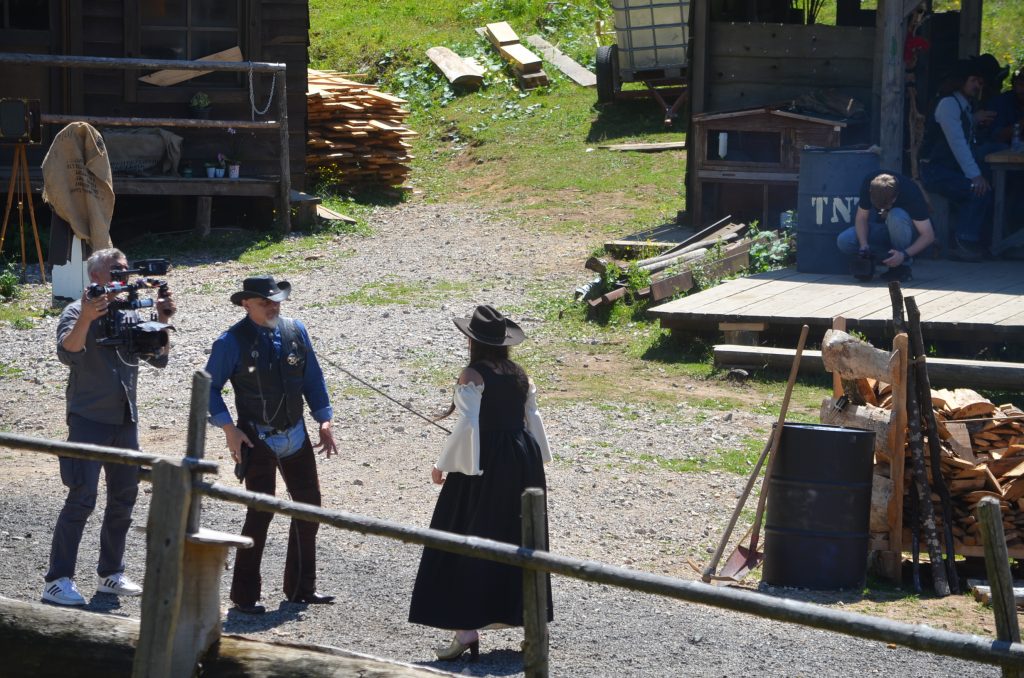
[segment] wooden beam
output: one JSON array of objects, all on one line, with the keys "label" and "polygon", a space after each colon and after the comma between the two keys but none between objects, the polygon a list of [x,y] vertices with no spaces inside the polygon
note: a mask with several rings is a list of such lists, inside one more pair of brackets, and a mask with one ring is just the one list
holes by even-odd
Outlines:
[{"label": "wooden beam", "polygon": [[[1015,389],[1024,381],[1024,363],[937,358],[928,357],[927,362],[929,375],[932,386],[992,389]],[[781,348],[722,345],[714,346],[714,360],[717,367],[742,367],[759,366],[784,369],[791,364],[794,354],[793,349]],[[802,357],[801,368],[807,367],[819,372],[823,370],[820,351],[805,350]]]},{"label": "wooden beam", "polygon": [[505,60],[510,62],[517,73],[523,75],[538,73],[542,71],[542,62],[541,58],[519,43],[498,46],[499,52]]},{"label": "wooden beam", "polygon": [[596,87],[596,75],[562,52],[539,35],[534,34],[526,37],[528,44],[539,51],[545,60],[550,62],[564,74],[580,86],[589,87]]},{"label": "wooden beam", "polygon": [[978,55],[981,48],[982,0],[960,0],[960,28],[958,46],[958,58],[962,59]]},{"label": "wooden beam", "polygon": [[[172,70],[162,70],[137,78],[143,82],[153,85],[163,87],[180,83],[210,73],[211,71]],[[239,62],[243,60],[241,49],[236,46],[195,60],[199,61],[232,62]]]},{"label": "wooden beam", "polygon": [[520,42],[519,37],[507,22],[496,22],[488,24],[484,27],[485,34],[487,38],[494,46],[499,47],[506,45],[517,44]]},{"label": "wooden beam", "polygon": [[879,121],[880,167],[902,172],[903,160],[903,147],[905,72],[903,60],[903,43],[905,38],[906,22],[902,0],[884,0],[878,11],[877,39],[879,43],[876,55],[880,85],[878,116]]}]

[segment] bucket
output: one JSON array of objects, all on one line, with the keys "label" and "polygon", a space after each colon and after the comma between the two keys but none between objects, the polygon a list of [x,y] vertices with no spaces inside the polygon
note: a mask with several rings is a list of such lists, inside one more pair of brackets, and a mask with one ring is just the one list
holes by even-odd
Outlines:
[{"label": "bucket", "polygon": [[836,238],[840,232],[853,225],[859,199],[860,188],[866,175],[879,169],[879,155],[872,149],[842,149],[804,148],[800,156],[797,217],[797,268],[798,272],[846,274],[849,270],[849,256],[840,253],[836,245]]},{"label": "bucket", "polygon": [[768,488],[765,534],[763,581],[771,585],[825,590],[862,588],[865,579],[867,563],[872,484],[874,432],[858,429],[806,424],[784,424]]}]

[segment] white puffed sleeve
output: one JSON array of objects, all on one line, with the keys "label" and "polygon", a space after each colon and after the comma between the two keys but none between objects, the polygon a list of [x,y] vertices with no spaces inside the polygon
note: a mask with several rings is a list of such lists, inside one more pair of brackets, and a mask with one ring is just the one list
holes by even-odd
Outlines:
[{"label": "white puffed sleeve", "polygon": [[529,389],[525,405],[525,410],[526,428],[533,436],[537,442],[541,452],[543,461],[547,463],[551,461],[551,457],[548,443],[542,419],[538,409],[536,396],[537,390],[532,380],[529,385]]},{"label": "white puffed sleeve", "polygon": [[480,442],[479,415],[484,385],[468,384],[460,384],[455,387],[454,401],[459,417],[445,441],[442,452],[434,467],[444,472],[457,472],[469,475],[483,475],[480,466]]}]

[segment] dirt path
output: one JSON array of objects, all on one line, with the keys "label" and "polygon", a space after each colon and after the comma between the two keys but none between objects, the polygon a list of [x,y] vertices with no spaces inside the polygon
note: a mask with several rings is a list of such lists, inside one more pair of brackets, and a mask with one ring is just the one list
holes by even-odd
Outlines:
[{"label": "dirt path", "polygon": [[[703,563],[732,508],[745,478],[725,472],[681,473],[666,470],[655,459],[707,459],[769,429],[773,417],[746,406],[764,399],[743,386],[674,377],[667,382],[657,371],[617,355],[590,359],[559,346],[544,364],[551,387],[540,399],[556,458],[549,468],[551,545],[555,552],[691,579],[688,557]],[[579,263],[595,242],[511,223],[477,208],[413,204],[378,210],[372,218],[373,238],[339,236],[313,251],[284,253],[261,265],[292,281],[294,293],[283,311],[306,321],[319,353],[425,412],[440,411],[451,399],[450,385],[466,358],[464,342],[450,321],[483,301],[514,309],[539,290],[566,293],[586,277]],[[552,675],[732,675],[737,673],[847,675],[855,672],[918,675],[996,675],[996,670],[882,645],[557,578],[552,648]],[[408,661],[426,662],[447,634],[404,622],[419,549],[334,530],[321,530],[318,563],[320,589],[340,596],[337,606],[305,609],[282,602],[279,591],[287,522],[275,519],[264,560],[264,598],[272,613],[256,620],[229,615],[226,631],[336,645]],[[436,431],[326,365],[341,455],[319,463],[325,506],[426,526],[437,494],[428,474],[442,441]],[[164,371],[145,370],[140,377],[141,438],[144,449],[177,457],[183,451],[191,373],[204,365],[211,341],[239,315],[227,297],[255,267],[199,257],[177,263],[171,277],[180,305],[172,364]],[[63,498],[55,459],[0,449],[5,472],[0,502],[0,595],[36,601],[46,567],[50,533]],[[21,373],[0,378],[0,430],[63,439],[65,369],[53,357],[54,318],[45,318],[31,331],[0,327],[0,365]],[[886,604],[873,594],[816,597],[826,603],[977,633],[992,633],[989,613],[962,596],[939,601],[908,599]],[[480,663],[456,667],[468,675],[515,675],[521,671],[516,631],[487,633]],[[93,515],[82,546],[78,581],[89,598],[98,536],[98,515]],[[209,528],[238,531],[243,513],[238,506],[210,504],[203,517]],[[94,596],[90,609],[137,617],[139,601]],[[144,567],[142,534],[130,535],[128,573],[141,577]],[[528,314],[519,316],[526,333],[546,343],[544,321]],[[221,433],[209,428],[208,455],[224,461]],[[737,406],[707,410],[690,403],[718,397]],[[136,511],[137,524],[144,525],[149,497],[143,493]],[[33,290],[31,303],[46,305],[43,290]],[[611,384],[602,391],[586,385],[595,378]]]}]

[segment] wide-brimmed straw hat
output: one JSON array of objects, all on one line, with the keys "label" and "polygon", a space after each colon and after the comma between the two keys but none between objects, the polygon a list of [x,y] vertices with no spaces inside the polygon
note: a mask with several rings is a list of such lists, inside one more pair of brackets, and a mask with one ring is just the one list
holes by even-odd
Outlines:
[{"label": "wide-brimmed straw hat", "polygon": [[461,332],[475,341],[492,346],[512,346],[520,343],[526,338],[525,334],[517,324],[505,317],[491,305],[481,305],[476,307],[473,314],[470,318],[454,318],[454,323]]},{"label": "wide-brimmed straw hat", "polygon": [[240,305],[245,298],[262,298],[277,302],[285,301],[289,296],[291,289],[290,282],[284,281],[276,282],[272,275],[262,275],[246,278],[243,282],[243,289],[232,294],[230,299],[233,304]]}]

